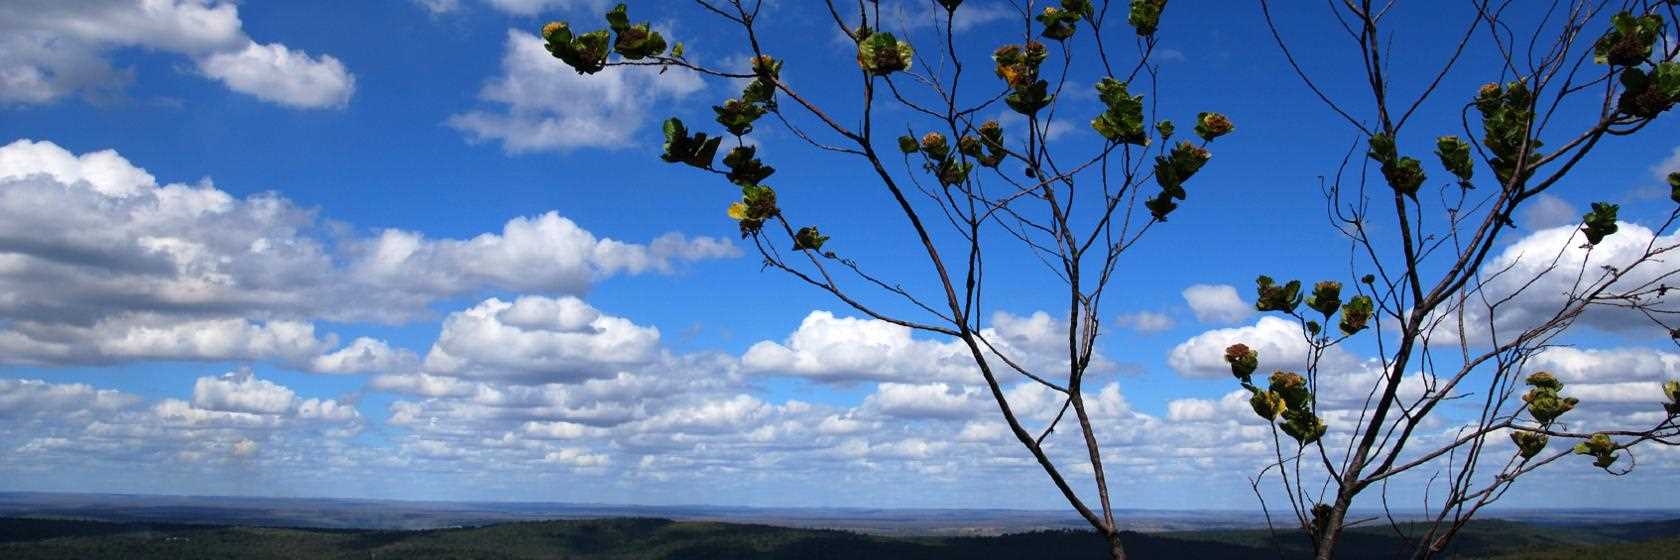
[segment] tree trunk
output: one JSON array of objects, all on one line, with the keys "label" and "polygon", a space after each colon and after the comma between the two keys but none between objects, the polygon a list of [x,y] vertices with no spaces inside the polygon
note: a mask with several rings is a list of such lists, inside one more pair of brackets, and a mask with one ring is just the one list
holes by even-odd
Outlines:
[{"label": "tree trunk", "polygon": [[1111,560],[1126,560],[1126,555],[1122,546],[1119,529],[1116,528],[1109,531],[1105,536],[1109,542],[1109,552]]}]

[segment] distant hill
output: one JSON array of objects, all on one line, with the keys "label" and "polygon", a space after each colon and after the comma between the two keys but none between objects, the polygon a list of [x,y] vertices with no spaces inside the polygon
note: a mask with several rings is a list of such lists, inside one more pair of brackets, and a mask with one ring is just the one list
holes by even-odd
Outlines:
[{"label": "distant hill", "polygon": [[[624,560],[641,559],[990,559],[994,558],[1103,559],[1103,541],[1092,533],[1079,531],[1040,531],[991,537],[886,537],[841,531],[643,518],[506,523],[481,527],[421,531],[275,528],[0,518],[0,558],[23,560],[46,559],[175,559],[281,558],[528,559]],[[1458,541],[1453,556],[1468,558],[1680,558],[1680,519],[1675,521],[1557,527],[1498,521],[1474,523]],[[1253,559],[1298,558],[1306,555],[1304,539],[1291,533],[1274,545],[1265,531],[1203,531],[1125,535],[1126,547],[1140,558]],[[1388,558],[1403,550],[1403,541],[1388,527],[1359,529],[1349,533],[1344,558]]]}]

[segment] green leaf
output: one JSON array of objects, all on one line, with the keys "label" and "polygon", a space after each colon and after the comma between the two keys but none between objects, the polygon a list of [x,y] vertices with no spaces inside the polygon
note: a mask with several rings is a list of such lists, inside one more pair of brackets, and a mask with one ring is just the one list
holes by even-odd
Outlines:
[{"label": "green leaf", "polygon": [[1241,343],[1229,346],[1226,350],[1224,359],[1231,366],[1232,374],[1244,383],[1250,383],[1252,375],[1258,367],[1258,352]]},{"label": "green leaf", "polygon": [[566,22],[549,22],[542,30],[546,48],[552,55],[571,67],[580,74],[593,74],[605,68],[611,34],[606,29],[575,36]]},{"label": "green leaf", "polygon": [[1285,420],[1281,427],[1285,433],[1298,441],[1299,445],[1308,445],[1320,439],[1327,430],[1327,426],[1323,423],[1321,419],[1311,412],[1291,409],[1283,411],[1282,416]]},{"label": "green leaf", "polygon": [[1617,223],[1618,205],[1600,202],[1596,202],[1591,205],[1592,210],[1583,216],[1584,223],[1582,230],[1590,245],[1597,245],[1606,237],[1617,232],[1619,228]]},{"label": "green leaf", "polygon": [[1156,129],[1163,141],[1167,141],[1174,135],[1176,128],[1172,120],[1163,119],[1156,124]]},{"label": "green leaf", "polygon": [[1531,459],[1543,451],[1547,445],[1549,439],[1547,435],[1542,433],[1512,430],[1509,435],[1518,448],[1518,455],[1525,459]]},{"label": "green leaf", "polygon": [[1636,16],[1624,10],[1612,16],[1612,27],[1594,43],[1594,58],[1596,63],[1617,66],[1635,66],[1643,63],[1651,57],[1654,44],[1664,28],[1663,18],[1655,13]]},{"label": "green leaf", "polygon": [[1101,100],[1109,109],[1092,121],[1091,125],[1095,131],[1111,142],[1147,146],[1150,141],[1144,119],[1143,95],[1132,96],[1128,93],[1128,84],[1106,76],[1095,87]]},{"label": "green leaf", "polygon": [[1351,299],[1347,304],[1342,307],[1342,316],[1339,326],[1342,333],[1349,336],[1353,335],[1367,328],[1373,313],[1373,301],[1371,297],[1364,295],[1359,295]]},{"label": "green leaf", "polygon": [[874,32],[859,42],[857,60],[861,69],[871,75],[880,76],[911,69],[914,52],[908,43],[898,40],[892,33]]},{"label": "green leaf", "polygon": [[1526,382],[1531,388],[1521,397],[1527,405],[1530,415],[1542,425],[1549,425],[1562,415],[1570,411],[1579,403],[1578,399],[1564,397],[1560,394],[1564,384],[1548,372],[1537,372],[1527,377]]},{"label": "green leaf", "polygon": [[1058,41],[1063,41],[1073,36],[1076,30],[1076,22],[1081,19],[1081,14],[1056,7],[1047,7],[1036,18],[1044,27],[1041,36]]},{"label": "green leaf", "polygon": [[1234,131],[1234,125],[1224,114],[1212,112],[1198,113],[1197,124],[1194,132],[1206,141],[1210,142],[1217,138]]},{"label": "green leaf", "polygon": [[1251,387],[1250,390],[1253,394],[1250,400],[1251,406],[1257,415],[1269,421],[1275,421],[1282,412],[1286,409],[1286,405],[1282,397],[1273,392],[1263,391]]},{"label": "green leaf", "polygon": [[739,185],[759,184],[775,172],[774,168],[763,164],[761,160],[755,158],[757,146],[740,146],[731,150],[722,161],[730,170],[727,177],[730,181]]},{"label": "green leaf", "polygon": [[1615,452],[1618,446],[1606,433],[1595,433],[1587,439],[1579,443],[1573,447],[1573,453],[1581,455],[1589,455],[1595,457],[1594,465],[1603,469],[1608,469],[1618,458]]},{"label": "green leaf", "polygon": [[1342,304],[1341,295],[1342,283],[1333,281],[1323,281],[1315,284],[1312,293],[1306,298],[1305,302],[1308,308],[1318,311],[1327,318],[1335,313]]},{"label": "green leaf", "polygon": [[903,135],[898,140],[899,149],[906,154],[916,153],[919,149],[919,145],[916,139],[910,135]]},{"label": "green leaf", "polygon": [[1458,178],[1463,186],[1468,188],[1473,175],[1474,169],[1472,163],[1470,145],[1465,141],[1454,135],[1446,135],[1437,138],[1437,148],[1435,152],[1444,168]]},{"label": "green leaf", "polygon": [[800,228],[794,236],[794,243],[793,250],[798,251],[810,250],[815,251],[820,251],[822,247],[830,238],[829,236],[821,235],[817,227],[813,226]]},{"label": "green leaf", "polygon": [[684,124],[678,118],[670,118],[663,125],[665,137],[664,150],[661,158],[668,163],[683,163],[703,169],[709,169],[721,142],[721,137],[708,138],[706,134],[700,132],[690,137]]},{"label": "green leaf", "polygon": [[1131,0],[1128,18],[1128,23],[1134,27],[1139,36],[1152,36],[1158,29],[1160,19],[1168,0]]},{"label": "green leaf", "polygon": [[1667,177],[1667,181],[1671,189],[1671,198],[1675,203],[1680,203],[1680,172],[1669,173]]},{"label": "green leaf", "polygon": [[1048,81],[1040,80],[1023,88],[1017,88],[1005,98],[1006,104],[1018,113],[1028,116],[1032,116],[1048,105],[1054,97],[1048,93]]},{"label": "green leaf", "polygon": [[1313,398],[1307,386],[1305,378],[1293,372],[1276,371],[1269,378],[1269,390],[1277,394],[1283,398],[1289,409],[1299,411],[1306,411],[1310,409]]},{"label": "green leaf", "polygon": [[1300,281],[1291,281],[1283,285],[1277,285],[1270,276],[1261,275],[1256,279],[1257,291],[1256,309],[1262,312],[1279,311],[1291,314],[1302,301],[1300,293],[1301,285]]},{"label": "green leaf", "polygon": [[717,115],[716,121],[725,127],[733,135],[742,136],[751,132],[755,121],[767,113],[767,109],[761,105],[737,99],[729,99],[723,105],[712,107]]}]

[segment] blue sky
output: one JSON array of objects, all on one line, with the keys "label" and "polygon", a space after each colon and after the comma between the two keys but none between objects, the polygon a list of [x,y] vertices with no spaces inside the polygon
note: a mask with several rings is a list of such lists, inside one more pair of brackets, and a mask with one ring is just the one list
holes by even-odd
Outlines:
[{"label": "blue sky", "polygon": [[[736,83],[617,69],[583,80],[541,51],[535,32],[548,19],[596,22],[604,3],[581,0],[443,0],[347,2],[92,1],[19,3],[0,11],[0,287],[0,473],[0,489],[598,502],[1059,508],[1063,504],[1017,444],[1004,438],[968,367],[946,342],[863,321],[827,296],[762,267],[724,214],[731,188],[695,170],[659,163],[659,121],[671,115],[710,125],[710,105],[737,94]],[[1318,184],[1359,138],[1292,75],[1252,4],[1168,11],[1159,53],[1159,113],[1187,128],[1199,110],[1230,114],[1239,132],[1219,141],[1183,208],[1128,255],[1104,315],[1099,414],[1131,508],[1253,508],[1246,480],[1264,460],[1228,375],[1205,367],[1230,337],[1290,343],[1251,309],[1255,274],[1349,281],[1349,245],[1326,224]],[[753,137],[777,172],[782,207],[835,237],[830,246],[917,291],[929,288],[926,267],[884,191],[856,161],[811,150],[767,118]],[[1524,213],[1508,249],[1561,247],[1589,201],[1621,201],[1630,244],[1673,211],[1658,178],[1680,167],[1680,127],[1667,115],[1633,138],[1610,138],[1563,184]],[[1589,394],[1581,422],[1614,422],[1655,408],[1659,380],[1680,376],[1680,355],[1664,337],[1608,315],[1586,325],[1546,362]],[[822,11],[783,1],[765,9],[775,31],[766,48],[789,61],[784,75],[820,103],[852,111],[851,50]],[[1615,479],[1568,460],[1508,496],[1508,505],[1554,505],[1548,487],[1580,491],[1579,507],[1671,505],[1680,455],[1643,448],[1638,472]],[[992,328],[1031,360],[1051,342],[1061,300],[1029,257],[1003,254],[991,280]],[[1450,52],[1467,14],[1413,6],[1396,12],[1395,84],[1409,95]],[[1307,67],[1334,97],[1368,108],[1353,56],[1317,10],[1278,14]],[[1480,83],[1500,78],[1487,44],[1477,43],[1413,123],[1402,150],[1426,155],[1436,134],[1460,133],[1459,110]],[[631,5],[706,64],[739,65],[747,54],[731,30],[685,2]],[[957,45],[973,56],[970,84],[994,85],[985,57],[1015,26],[1005,2],[964,3]],[[1086,81],[1065,102],[1055,149],[1088,150],[1100,139],[1083,123],[1100,108]],[[924,3],[907,0],[897,24],[923,50],[938,45]],[[1353,345],[1338,363],[1356,381],[1374,347]],[[1026,410],[1048,397],[1012,384]],[[1590,118],[1580,107],[1565,107],[1558,120]],[[902,128],[907,113],[887,111],[881,118]]]}]

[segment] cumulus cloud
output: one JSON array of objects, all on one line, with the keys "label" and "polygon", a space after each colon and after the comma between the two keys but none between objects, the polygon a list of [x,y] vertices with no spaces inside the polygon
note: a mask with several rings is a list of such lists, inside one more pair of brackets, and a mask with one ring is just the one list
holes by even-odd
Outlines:
[{"label": "cumulus cloud", "polygon": [[[1242,342],[1259,353],[1260,371],[1286,370],[1299,371],[1305,369],[1309,347],[1301,327],[1294,322],[1273,316],[1263,316],[1253,325],[1240,327],[1210,330],[1195,336],[1177,345],[1169,352],[1168,365],[1180,374],[1189,377],[1218,378],[1231,376],[1230,365],[1224,361],[1225,348]],[[1338,347],[1328,351],[1321,362],[1333,368],[1350,366],[1355,360]]]},{"label": "cumulus cloud", "polygon": [[[744,369],[761,374],[799,376],[827,382],[883,381],[979,383],[981,379],[969,349],[959,341],[939,341],[913,338],[909,328],[877,320],[836,316],[826,311],[814,311],[805,317],[795,332],[782,342],[762,341],[751,346],[741,358]],[[1066,370],[1065,323],[1039,311],[1026,317],[1000,312],[993,314],[991,325],[981,331],[999,352],[1036,374],[1053,376]],[[1117,364],[1100,355],[1092,358],[1091,374],[1117,371]],[[994,371],[1001,379],[1011,376],[1006,365],[994,360]]]},{"label": "cumulus cloud", "polygon": [[152,476],[181,472],[191,464],[229,464],[233,461],[259,461],[278,472],[322,469],[325,458],[343,452],[343,440],[361,431],[364,419],[353,407],[337,399],[299,398],[294,391],[241,370],[220,376],[198,378],[189,401],[166,397],[149,403],[142,397],[117,391],[96,389],[85,384],[60,384],[43,381],[0,379],[0,418],[8,418],[0,427],[0,464],[14,473],[41,469],[78,474],[95,465],[106,465],[126,473],[150,472]]},{"label": "cumulus cloud", "polygon": [[582,301],[571,297],[556,299],[531,296],[508,302],[497,299],[487,300],[468,310],[453,314],[445,320],[437,341],[426,356],[423,368],[427,373],[463,378],[495,378],[550,381],[560,381],[610,376],[625,368],[648,363],[659,357],[659,332],[656,328],[639,326],[624,318],[605,315]]},{"label": "cumulus cloud", "polygon": [[314,57],[276,43],[266,44],[251,43],[241,50],[214,54],[200,61],[200,67],[205,74],[225,83],[230,89],[268,101],[295,108],[335,108],[347,105],[355,89],[355,77],[334,57],[327,55]]},{"label": "cumulus cloud", "polygon": [[[1680,234],[1662,235],[1640,224],[1619,222],[1619,231],[1595,246],[1587,245],[1577,226],[1571,225],[1537,231],[1519,239],[1488,260],[1484,267],[1483,295],[1473,299],[1465,308],[1465,333],[1458,332],[1457,319],[1442,322],[1430,332],[1437,342],[1466,339],[1479,344],[1487,343],[1494,332],[1506,337],[1543,323],[1602,278],[1608,269],[1621,270],[1622,276],[1606,293],[1613,294],[1643,286],[1656,286],[1672,282],[1676,271],[1666,255],[1635,265],[1635,261],[1651,247],[1659,251],[1680,247]],[[1624,306],[1590,305],[1577,321],[1600,331],[1661,333],[1640,313]],[[1641,303],[1659,309],[1672,309],[1675,300],[1667,293],[1648,294]],[[1492,315],[1482,301],[1500,303]]]},{"label": "cumulus cloud", "polygon": [[1242,300],[1235,287],[1228,285],[1214,285],[1196,284],[1183,290],[1182,295],[1198,320],[1204,323],[1228,324],[1243,321],[1254,313],[1254,307]]},{"label": "cumulus cloud", "polygon": [[730,241],[668,234],[644,245],[600,238],[555,213],[510,220],[502,230],[468,239],[433,239],[414,232],[390,229],[368,237],[336,233],[312,212],[272,193],[238,198],[209,184],[164,184],[111,150],[76,155],[52,143],[21,140],[0,148],[0,321],[0,345],[9,363],[106,363],[137,359],[270,360],[324,372],[343,373],[397,370],[411,364],[414,358],[374,340],[357,340],[333,353],[337,337],[316,332],[313,320],[401,323],[430,315],[433,302],[494,288],[541,294],[581,294],[598,280],[617,275],[675,272],[682,263],[739,255]]},{"label": "cumulus cloud", "polygon": [[237,91],[293,108],[328,108],[344,106],[354,91],[354,76],[336,59],[328,55],[312,56],[277,43],[259,44],[245,34],[236,3],[217,0],[25,0],[0,4],[0,68],[0,103],[33,104],[49,103],[76,93],[95,96],[121,89],[133,72],[112,69],[108,57],[112,50],[139,48],[180,55],[196,62],[201,72]]},{"label": "cumulus cloud", "polygon": [[629,146],[653,116],[649,109],[657,104],[679,99],[702,89],[704,83],[690,72],[660,73],[660,68],[648,66],[618,67],[590,76],[580,75],[548,54],[541,39],[524,31],[508,30],[501,74],[484,85],[478,97],[490,106],[451,116],[447,122],[474,142],[497,141],[510,153]]},{"label": "cumulus cloud", "polygon": [[193,387],[192,406],[200,410],[262,414],[281,414],[293,409],[297,394],[290,389],[266,380],[257,379],[249,370],[225,374],[220,377],[209,377],[199,378]]}]

